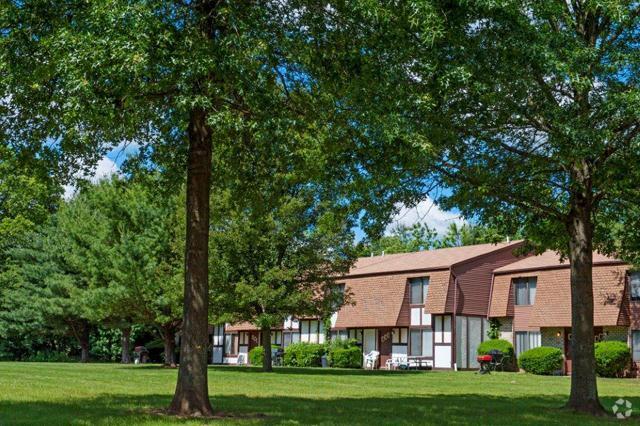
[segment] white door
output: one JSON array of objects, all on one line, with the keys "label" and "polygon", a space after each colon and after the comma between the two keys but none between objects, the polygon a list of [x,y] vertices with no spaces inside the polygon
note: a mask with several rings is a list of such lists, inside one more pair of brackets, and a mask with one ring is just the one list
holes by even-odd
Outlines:
[{"label": "white door", "polygon": [[434,364],[435,368],[439,368],[448,369],[452,368],[451,361],[451,345],[439,345],[435,346],[434,357]]},{"label": "white door", "polygon": [[377,344],[377,329],[363,329],[363,353],[366,355],[372,351],[376,350]]}]

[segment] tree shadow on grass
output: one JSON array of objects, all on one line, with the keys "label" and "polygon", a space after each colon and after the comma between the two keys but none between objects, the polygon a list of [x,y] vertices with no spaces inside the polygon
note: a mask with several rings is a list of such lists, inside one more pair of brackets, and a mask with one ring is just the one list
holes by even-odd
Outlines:
[{"label": "tree shadow on grass", "polygon": [[[565,400],[565,395],[538,397],[498,397],[476,394],[412,396],[381,398],[360,398],[323,399],[300,396],[276,396],[254,397],[243,395],[212,395],[212,402],[216,411],[242,416],[259,414],[267,416],[260,419],[187,420],[149,414],[152,410],[167,407],[172,396],[157,394],[140,396],[106,394],[95,398],[72,399],[62,402],[40,401],[12,401],[0,400],[0,424],[44,424],[48,425],[89,424],[127,425],[136,424],[226,424],[230,423],[251,424],[338,424],[361,425],[411,424],[432,425],[450,424],[467,425],[503,425],[526,424],[553,425],[619,423],[615,418],[595,419],[585,416],[571,414],[559,409]],[[636,398],[632,403],[640,405],[640,399]]]}]

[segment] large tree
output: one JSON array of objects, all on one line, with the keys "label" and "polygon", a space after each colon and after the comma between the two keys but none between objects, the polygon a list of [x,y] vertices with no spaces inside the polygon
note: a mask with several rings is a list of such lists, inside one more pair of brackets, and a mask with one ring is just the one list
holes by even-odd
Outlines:
[{"label": "large tree", "polygon": [[476,218],[511,234],[519,229],[540,249],[555,249],[567,257],[571,264],[572,347],[573,361],[571,391],[567,408],[602,415],[595,377],[593,321],[592,254],[594,249],[607,249],[612,235],[610,224],[635,202],[640,126],[638,117],[640,64],[637,36],[640,30],[640,9],[635,1],[558,0],[539,2],[508,0],[502,1],[411,1],[400,6],[383,3],[353,2],[310,10],[304,20],[311,38],[316,30],[325,32],[312,40],[322,52],[318,65],[334,69],[334,76],[347,78],[325,83],[344,94],[343,106],[363,126],[377,128],[386,122],[392,138],[409,141],[415,147],[408,153],[398,150],[397,165],[411,169],[422,162],[424,184],[437,182],[450,188],[439,197],[445,207],[457,206],[465,217]]},{"label": "large tree", "polygon": [[[314,110],[319,104],[309,101],[310,96],[303,84],[303,90],[288,91],[284,94],[267,87],[262,92],[262,105],[271,107],[259,110],[247,108],[247,112],[237,121],[237,136],[238,142],[214,154],[212,210],[211,269],[214,314],[223,314],[231,321],[250,321],[261,329],[264,352],[264,371],[271,371],[271,330],[281,325],[288,315],[327,317],[339,302],[343,304],[346,298],[332,290],[335,278],[347,272],[354,260],[353,227],[360,211],[352,202],[352,197],[345,193],[341,180],[333,177],[343,168],[327,150],[335,143],[331,125],[323,118],[331,114]],[[291,77],[283,77],[283,84],[296,84]]]},{"label": "large tree", "polygon": [[[337,27],[317,25],[316,18],[336,10],[320,2],[280,2],[237,2],[218,0],[73,2],[18,0],[0,4],[0,106],[11,118],[2,122],[5,137],[36,149],[46,147],[56,152],[64,164],[87,168],[112,145],[135,142],[141,144],[146,163],[179,180],[186,171],[186,235],[184,289],[184,325],[178,381],[170,412],[185,415],[209,415],[213,412],[208,397],[207,364],[208,258],[209,206],[212,152],[240,142],[235,135],[238,117],[273,107],[262,92],[287,97],[294,91],[309,95],[293,106],[302,116],[325,126],[323,146],[313,154],[334,158],[323,177],[334,181],[345,201],[364,208],[363,226],[379,230],[399,199],[417,201],[416,189],[423,187],[422,170],[417,167],[397,167],[398,153],[408,154],[413,146],[400,136],[400,121],[377,120],[374,125],[364,126],[360,123],[374,115],[353,117],[343,97],[333,97],[334,87],[325,87],[322,83],[343,78],[346,73],[326,69],[335,58],[317,54],[323,43],[334,40],[323,35]],[[332,51],[338,57],[367,53],[347,40]],[[308,25],[300,21],[307,10],[315,16]],[[359,28],[353,35],[356,40],[361,36]],[[314,108],[306,108],[307,102],[314,102]]]},{"label": "large tree", "polygon": [[182,307],[182,294],[180,286],[182,256],[179,249],[185,244],[181,235],[184,225],[183,216],[179,211],[179,202],[184,199],[179,195],[169,195],[159,190],[157,177],[151,176],[143,181],[125,180],[117,177],[84,187],[76,197],[64,204],[57,216],[57,231],[64,235],[69,242],[67,257],[86,278],[88,287],[84,294],[85,316],[96,323],[121,329],[123,335],[122,362],[129,362],[131,325],[142,324],[156,328],[163,339],[165,347],[165,364],[175,365],[174,355],[175,337],[181,323]]},{"label": "large tree", "polygon": [[209,196],[212,148],[224,145],[235,114],[250,102],[253,90],[277,82],[279,59],[273,56],[283,30],[273,15],[287,4],[206,0],[184,1],[152,1],[67,2],[34,0],[2,2],[0,13],[0,103],[11,115],[4,130],[7,137],[34,147],[49,146],[61,153],[62,160],[86,167],[103,154],[106,147],[133,141],[151,146],[159,168],[174,175],[187,174],[183,337],[181,341],[181,359],[176,391],[169,411],[183,415],[212,415],[213,411],[208,397],[207,350]]},{"label": "large tree", "polygon": [[0,275],[0,337],[10,340],[18,336],[44,336],[53,340],[57,336],[71,336],[75,338],[80,348],[80,362],[89,362],[91,323],[86,315],[85,296],[88,286],[88,281],[71,258],[69,240],[56,224],[56,217],[52,217],[46,224],[39,226],[37,230],[26,235],[22,242],[8,250],[7,257]]}]

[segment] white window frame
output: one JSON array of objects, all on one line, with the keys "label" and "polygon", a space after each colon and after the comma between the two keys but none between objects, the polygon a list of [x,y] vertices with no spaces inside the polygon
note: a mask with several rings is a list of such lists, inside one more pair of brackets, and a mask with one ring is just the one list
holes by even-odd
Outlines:
[{"label": "white window frame", "polygon": [[[411,305],[424,305],[427,301],[429,285],[429,277],[418,277],[409,279],[409,297]],[[419,286],[421,287],[420,296],[420,302],[414,301],[414,288]]]},{"label": "white window frame", "polygon": [[[541,346],[541,331],[515,331],[515,346],[516,356],[519,357],[521,353],[534,348]],[[523,348],[521,348],[519,336],[524,336],[524,340],[525,344],[522,346],[526,346]],[[532,345],[532,340],[536,340]]]},{"label": "white window frame", "polygon": [[[514,297],[514,304],[517,306],[529,306],[534,305],[537,291],[537,277],[522,277],[513,279]],[[524,303],[519,303],[518,294],[518,286],[525,285],[525,299]]]}]

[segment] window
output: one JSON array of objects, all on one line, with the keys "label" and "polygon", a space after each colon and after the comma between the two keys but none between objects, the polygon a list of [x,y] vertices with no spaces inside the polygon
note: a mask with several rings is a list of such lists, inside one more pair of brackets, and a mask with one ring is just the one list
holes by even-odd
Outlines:
[{"label": "window", "polygon": [[249,343],[249,333],[247,332],[240,332],[239,335],[239,345],[244,346],[248,345]]},{"label": "window", "polygon": [[322,322],[317,320],[302,320],[299,322],[300,326],[300,341],[310,343],[324,343],[324,327]]},{"label": "window", "polygon": [[536,277],[531,277],[527,278],[522,278],[514,279],[515,295],[515,305],[533,305],[535,302],[536,289],[537,285],[537,281]]},{"label": "window", "polygon": [[632,331],[632,348],[633,354],[632,352],[634,362],[640,362],[640,330],[636,330]]},{"label": "window", "polygon": [[452,331],[451,320],[451,316],[436,316],[435,319],[435,343],[451,343]]},{"label": "window", "polygon": [[348,337],[347,332],[346,330],[334,330],[336,331],[331,331],[331,340],[347,340]]},{"label": "window", "polygon": [[394,328],[392,334],[392,344],[396,345],[400,344],[401,345],[406,345],[408,340],[408,335],[407,337],[408,332],[408,328]]},{"label": "window", "polygon": [[432,331],[428,329],[411,329],[410,332],[410,356],[418,356],[433,357],[433,350]]},{"label": "window", "polygon": [[416,278],[410,279],[410,303],[416,305],[418,304],[421,305],[425,303],[427,299],[429,280],[428,276],[421,278]]},{"label": "window", "polygon": [[629,274],[629,279],[631,296],[631,300],[640,300],[640,272],[633,272]]},{"label": "window", "polygon": [[300,333],[297,331],[286,331],[284,332],[283,333],[283,347],[285,347],[293,343],[296,343],[300,341]]},{"label": "window", "polygon": [[235,354],[237,349],[237,337],[238,335],[234,333],[235,334],[225,334],[224,339],[224,350],[225,354]]},{"label": "window", "polygon": [[274,345],[281,345],[282,343],[282,331],[272,331],[271,334],[271,344]]},{"label": "window", "polygon": [[541,336],[540,332],[516,332],[516,356],[519,357],[522,352],[541,346]]},{"label": "window", "polygon": [[363,340],[363,329],[349,329],[348,332],[348,338],[350,339],[354,339],[358,342],[356,343],[362,344]]},{"label": "window", "polygon": [[224,344],[223,340],[224,338],[224,325],[215,325],[213,329],[212,338],[213,347],[214,346],[223,346]]}]

